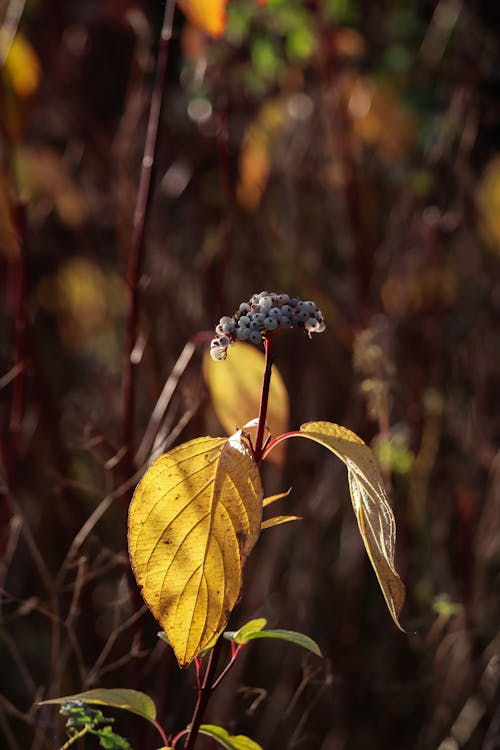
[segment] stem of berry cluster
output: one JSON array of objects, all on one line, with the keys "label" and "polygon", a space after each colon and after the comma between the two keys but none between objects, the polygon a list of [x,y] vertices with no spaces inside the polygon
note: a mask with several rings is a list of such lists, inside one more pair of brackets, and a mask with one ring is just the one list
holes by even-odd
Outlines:
[{"label": "stem of berry cluster", "polygon": [[265,356],[265,367],[262,384],[257,431],[254,448],[254,457],[257,464],[261,463],[264,449],[264,436],[266,424],[267,411],[271,376],[272,372],[272,336],[264,336]]}]

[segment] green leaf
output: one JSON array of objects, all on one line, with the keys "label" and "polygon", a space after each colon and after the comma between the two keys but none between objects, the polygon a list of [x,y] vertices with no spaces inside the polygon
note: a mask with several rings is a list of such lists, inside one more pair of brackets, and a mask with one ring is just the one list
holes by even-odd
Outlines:
[{"label": "green leaf", "polygon": [[216,725],[204,724],[200,726],[199,732],[217,741],[220,745],[228,750],[262,750],[261,746],[249,738],[243,735],[232,736],[224,729]]},{"label": "green leaf", "polygon": [[209,646],[217,635],[221,633],[240,594],[243,565],[260,532],[263,492],[258,468],[239,432],[228,439],[205,437],[193,440],[178,447],[157,459],[149,469],[136,489],[129,511],[129,552],[135,575],[145,601],[163,628],[181,666],[186,666]]},{"label": "green leaf", "polygon": [[47,700],[40,702],[39,705],[54,704],[62,704],[71,701],[81,701],[87,704],[91,704],[104,705],[109,707],[118,708],[134,713],[152,722],[156,721],[156,709],[154,701],[146,694],[142,692],[130,689],[121,688],[103,689],[93,689],[76,694]]},{"label": "green leaf", "polygon": [[224,633],[224,637],[237,643],[242,644],[246,642],[246,637],[247,633],[259,632],[264,628],[268,621],[264,618],[257,618],[249,621],[236,631],[227,631]]},{"label": "green leaf", "polygon": [[100,745],[107,750],[131,750],[131,747],[128,741],[124,738],[112,731],[111,727],[109,726],[92,733],[95,733],[99,738]]},{"label": "green leaf", "polygon": [[404,602],[405,588],[395,568],[395,521],[383,483],[381,473],[372,451],[357,435],[346,428],[329,422],[311,422],[301,426],[300,432],[290,433],[290,436],[305,437],[325,446],[346,464],[351,498],[359,529],[367,552],[376,574],[391,615],[396,625],[403,630],[398,618]]},{"label": "green leaf", "polygon": [[224,633],[224,637],[239,644],[245,644],[252,640],[266,638],[282,640],[292,643],[310,651],[318,656],[322,656],[321,650],[314,640],[304,634],[293,631],[278,629],[264,629],[267,622],[264,618],[260,618],[248,622],[237,631],[228,631]]}]

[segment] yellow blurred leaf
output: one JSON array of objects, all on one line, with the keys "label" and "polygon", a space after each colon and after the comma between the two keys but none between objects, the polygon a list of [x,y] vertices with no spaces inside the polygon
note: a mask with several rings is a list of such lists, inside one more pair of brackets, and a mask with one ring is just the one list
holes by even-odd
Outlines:
[{"label": "yellow blurred leaf", "polygon": [[14,197],[11,189],[9,180],[6,175],[0,174],[0,255],[3,255],[8,261],[12,261],[19,257],[20,249],[20,239],[13,220],[14,208]]},{"label": "yellow blurred leaf", "polygon": [[[217,362],[212,360],[208,351],[204,354],[203,370],[217,417],[229,435],[258,416],[260,401],[262,379],[265,367],[265,357],[257,348],[250,344],[239,342],[230,349],[227,359],[223,362]],[[276,437],[288,429],[289,411],[289,401],[285,385],[277,368],[273,367],[266,420],[272,435]],[[284,455],[282,445],[277,445],[278,451],[270,453],[270,459],[281,463]]]},{"label": "yellow blurred leaf", "polygon": [[190,23],[194,25],[210,36],[215,37],[221,37],[226,28],[226,6],[227,0],[178,0],[178,5],[181,9]]},{"label": "yellow blurred leaf", "polygon": [[480,179],[477,190],[477,195],[479,211],[480,231],[482,235],[493,251],[500,252],[500,154],[496,154],[488,163]]},{"label": "yellow blurred leaf", "polygon": [[244,140],[239,160],[239,179],[237,187],[237,200],[245,209],[252,211],[257,208],[268,181],[271,165],[268,147],[265,139],[252,134]]},{"label": "yellow blurred leaf", "polygon": [[72,228],[80,228],[87,221],[88,215],[87,204],[77,183],[74,178],[64,157],[56,151],[45,146],[19,148],[17,164],[21,189],[28,194],[30,205],[40,200],[49,200],[61,221]]},{"label": "yellow blurred leaf", "polygon": [[346,428],[329,422],[311,422],[301,426],[300,431],[293,435],[306,437],[325,446],[344,462],[347,468],[351,498],[361,535],[367,552],[377,576],[389,610],[396,625],[403,630],[398,618],[404,602],[405,592],[404,586],[396,570],[394,561],[396,528],[394,518],[383,483],[379,467],[371,450],[357,435]]},{"label": "yellow blurred leaf", "polygon": [[181,666],[187,666],[224,627],[240,593],[243,565],[260,532],[263,493],[258,469],[240,433],[228,439],[205,437],[193,440],[172,450],[155,461],[137,487],[129,511],[129,551],[135,575],[145,601],[164,630]]},{"label": "yellow blurred leaf", "polygon": [[26,98],[33,95],[36,91],[38,87],[41,75],[41,67],[39,59],[32,46],[22,34],[17,34],[13,39],[4,63],[4,70],[14,92],[21,98]]}]

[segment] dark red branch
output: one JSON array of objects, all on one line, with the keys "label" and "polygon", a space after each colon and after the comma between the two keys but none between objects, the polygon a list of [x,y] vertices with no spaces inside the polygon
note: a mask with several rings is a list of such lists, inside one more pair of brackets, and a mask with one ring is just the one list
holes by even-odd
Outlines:
[{"label": "dark red branch", "polygon": [[174,0],[167,0],[164,15],[158,53],[156,74],[151,101],[139,186],[134,216],[130,251],[128,265],[127,279],[129,296],[129,310],[127,324],[122,390],[123,396],[123,443],[126,453],[125,464],[128,475],[133,473],[134,434],[135,390],[135,366],[132,355],[137,340],[139,324],[139,281],[142,265],[146,227],[151,202],[153,173],[157,149],[159,125],[165,87],[169,43],[171,36],[175,4]]},{"label": "dark red branch", "polygon": [[211,652],[201,688],[199,691],[196,706],[194,711],[189,734],[185,745],[184,750],[192,750],[195,744],[206,707],[214,688],[214,679],[221,648],[224,636],[220,635]]}]

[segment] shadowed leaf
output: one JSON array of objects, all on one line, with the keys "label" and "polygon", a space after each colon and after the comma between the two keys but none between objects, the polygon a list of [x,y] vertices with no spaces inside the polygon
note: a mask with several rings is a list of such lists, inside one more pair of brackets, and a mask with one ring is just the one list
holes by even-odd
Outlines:
[{"label": "shadowed leaf", "polygon": [[181,666],[189,664],[223,629],[240,593],[243,565],[260,532],[262,505],[262,487],[257,467],[248,449],[238,433],[229,439],[204,437],[186,443],[157,459],[147,472],[137,488],[129,510],[129,551],[135,575],[146,603],[163,628]]},{"label": "shadowed leaf", "polygon": [[136,690],[121,688],[103,689],[93,689],[76,694],[47,700],[40,702],[39,705],[52,704],[61,704],[71,701],[81,701],[87,704],[91,704],[104,705],[109,707],[118,708],[134,713],[152,722],[156,721],[156,708],[153,700],[146,694]]},{"label": "shadowed leaf", "polygon": [[[258,416],[262,381],[265,365],[264,355],[253,345],[239,342],[229,349],[227,359],[223,362],[216,362],[212,360],[208,351],[205,353],[203,367],[205,377],[216,414],[224,429],[230,434]],[[266,420],[272,435],[276,436],[288,430],[289,410],[289,402],[286,388],[277,367],[273,367],[269,396],[269,403]],[[281,463],[284,455],[283,448],[278,444],[277,449],[270,454],[270,459]]]}]

